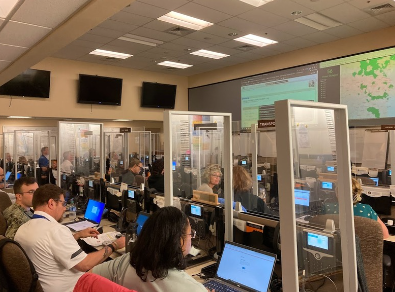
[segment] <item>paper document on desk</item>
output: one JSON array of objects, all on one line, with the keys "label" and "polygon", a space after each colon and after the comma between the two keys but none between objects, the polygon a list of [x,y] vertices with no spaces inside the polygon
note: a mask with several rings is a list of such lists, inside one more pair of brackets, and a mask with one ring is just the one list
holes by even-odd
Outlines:
[{"label": "paper document on desk", "polygon": [[98,235],[98,238],[90,237],[81,239],[83,240],[88,244],[94,247],[105,245],[109,244],[117,239],[116,236],[116,235],[120,235],[120,233],[116,231],[112,231],[114,232],[109,232],[101,234]]}]

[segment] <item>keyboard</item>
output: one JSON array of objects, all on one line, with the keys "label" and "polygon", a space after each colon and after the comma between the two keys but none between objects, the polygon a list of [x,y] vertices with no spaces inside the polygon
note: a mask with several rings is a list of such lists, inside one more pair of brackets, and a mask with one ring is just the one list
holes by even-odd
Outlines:
[{"label": "keyboard", "polygon": [[215,292],[240,292],[240,290],[238,290],[229,286],[225,285],[227,284],[220,283],[214,280],[209,280],[203,284],[205,287],[209,289],[209,291],[213,290],[214,288]]},{"label": "keyboard", "polygon": [[213,278],[216,274],[218,267],[218,263],[215,263],[211,264],[202,268],[200,273],[204,275],[203,277],[204,279]]}]

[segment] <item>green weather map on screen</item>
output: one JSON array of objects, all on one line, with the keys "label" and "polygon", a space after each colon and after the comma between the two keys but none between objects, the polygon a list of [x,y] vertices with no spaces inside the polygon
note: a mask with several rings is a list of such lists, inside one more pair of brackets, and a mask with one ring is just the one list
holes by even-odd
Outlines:
[{"label": "green weather map on screen", "polygon": [[395,90],[394,86],[395,78],[395,53],[393,55],[366,60],[362,60],[358,62],[347,64],[341,66],[341,103],[348,106],[349,119],[382,118],[385,117],[395,117]]}]

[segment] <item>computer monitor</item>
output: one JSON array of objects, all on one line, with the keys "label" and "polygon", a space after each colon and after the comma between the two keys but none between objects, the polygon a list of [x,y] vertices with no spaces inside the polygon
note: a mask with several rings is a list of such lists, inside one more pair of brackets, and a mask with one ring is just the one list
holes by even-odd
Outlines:
[{"label": "computer monitor", "polygon": [[308,190],[294,189],[294,191],[295,205],[306,206],[308,207],[309,206],[310,198],[310,191]]},{"label": "computer monitor", "polygon": [[243,160],[241,161],[241,165],[247,165],[247,161]]},{"label": "computer monitor", "polygon": [[147,220],[150,215],[150,214],[144,212],[140,212],[137,217],[136,222],[138,224],[137,231],[137,235],[139,235],[140,234],[143,227],[143,226]]},{"label": "computer monitor", "polygon": [[262,175],[257,175],[257,179],[258,181],[262,181]]},{"label": "computer monitor", "polygon": [[5,181],[8,181],[10,176],[12,172],[8,171],[7,170],[5,177]]},{"label": "computer monitor", "polygon": [[335,167],[333,166],[327,166],[327,171],[330,172],[335,172]]},{"label": "computer monitor", "polygon": [[193,204],[190,204],[190,215],[194,217],[202,218],[203,210],[202,206],[197,205]]},{"label": "computer monitor", "polygon": [[94,181],[93,180],[89,180],[88,185],[89,187],[93,188],[94,186]]},{"label": "computer monitor", "polygon": [[134,199],[135,197],[135,191],[133,190],[128,190],[127,194],[127,198],[130,199]]},{"label": "computer monitor", "polygon": [[172,170],[175,171],[176,169],[176,161],[172,161]]},{"label": "computer monitor", "polygon": [[323,181],[322,183],[321,181],[321,188],[324,189],[333,190],[334,184],[333,182],[327,182]]},{"label": "computer monitor", "polygon": [[374,177],[369,178],[375,182],[375,186],[378,186],[379,182],[379,178],[377,177],[374,178]]},{"label": "computer monitor", "polygon": [[388,176],[391,176],[392,172],[391,168],[389,171],[388,169]]}]

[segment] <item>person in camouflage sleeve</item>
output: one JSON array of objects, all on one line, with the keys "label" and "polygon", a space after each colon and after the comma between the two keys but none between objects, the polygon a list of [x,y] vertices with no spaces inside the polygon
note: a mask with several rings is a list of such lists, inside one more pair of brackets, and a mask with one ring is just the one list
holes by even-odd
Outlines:
[{"label": "person in camouflage sleeve", "polygon": [[5,235],[8,238],[13,239],[19,227],[31,219],[33,215],[33,211],[31,210],[32,204],[32,200],[34,191],[39,187],[34,177],[24,177],[15,181],[13,189],[15,194],[16,199],[15,203],[10,206],[4,210],[3,214],[8,226]]}]

